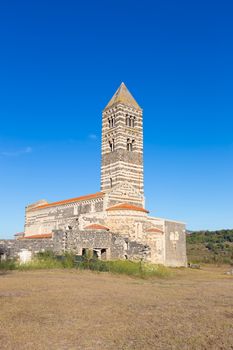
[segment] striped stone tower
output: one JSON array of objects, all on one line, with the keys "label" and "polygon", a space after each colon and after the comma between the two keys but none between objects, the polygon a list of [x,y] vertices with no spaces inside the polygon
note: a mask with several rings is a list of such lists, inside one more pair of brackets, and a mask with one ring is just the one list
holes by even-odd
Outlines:
[{"label": "striped stone tower", "polygon": [[105,108],[102,115],[102,155],[101,178],[101,191],[108,190],[117,185],[123,183],[128,182],[142,195],[144,194],[143,177],[143,135],[142,110],[128,90],[124,83],[122,83]]}]

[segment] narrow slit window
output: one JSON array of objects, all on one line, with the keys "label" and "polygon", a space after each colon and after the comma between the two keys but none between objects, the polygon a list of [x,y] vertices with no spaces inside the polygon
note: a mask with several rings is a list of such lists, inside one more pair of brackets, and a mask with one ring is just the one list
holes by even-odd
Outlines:
[{"label": "narrow slit window", "polygon": [[130,122],[130,118],[128,114],[126,114],[126,126],[129,126]]},{"label": "narrow slit window", "polygon": [[108,122],[109,128],[111,128],[115,127],[115,115],[113,116],[109,118],[108,117]]},{"label": "narrow slit window", "polygon": [[115,143],[113,138],[110,142],[109,140],[109,145],[111,152],[113,152],[115,148]]},{"label": "narrow slit window", "polygon": [[127,139],[127,151],[130,151],[130,139]]},{"label": "narrow slit window", "polygon": [[131,128],[132,124],[132,117],[130,115],[129,121],[129,125]]},{"label": "narrow slit window", "polygon": [[135,150],[134,149],[134,146],[135,140],[132,140],[131,145],[131,151]]}]

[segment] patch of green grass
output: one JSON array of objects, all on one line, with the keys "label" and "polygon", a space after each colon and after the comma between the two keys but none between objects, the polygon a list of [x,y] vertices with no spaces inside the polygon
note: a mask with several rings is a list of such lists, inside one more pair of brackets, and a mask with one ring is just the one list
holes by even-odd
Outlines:
[{"label": "patch of green grass", "polygon": [[7,260],[5,261],[1,261],[0,264],[0,270],[5,270],[3,271],[12,270],[16,269],[16,264],[14,260]]},{"label": "patch of green grass", "polygon": [[88,260],[82,262],[78,264],[78,268],[83,269],[87,269],[95,271],[103,272],[103,271],[112,273],[117,274],[123,274],[142,278],[157,277],[168,277],[172,275],[171,270],[163,265],[160,265],[145,263],[141,261],[137,262],[128,260],[101,261],[100,260]]},{"label": "patch of green grass", "polygon": [[17,269],[21,271],[29,270],[44,269],[56,269],[63,268],[62,262],[59,261],[53,258],[48,258],[43,260],[41,259],[36,258],[31,261],[23,264],[17,264]]},{"label": "patch of green grass", "polygon": [[151,264],[140,261],[120,260],[106,261],[102,261],[97,259],[93,259],[93,255],[89,254],[77,260],[77,257],[72,253],[66,253],[61,256],[57,256],[52,252],[47,251],[47,252],[38,253],[33,260],[27,263],[21,264],[17,262],[11,260],[0,263],[0,269],[5,270],[12,270],[16,269],[22,271],[30,270],[49,269],[68,269],[75,268],[101,272],[109,272],[115,274],[122,274],[141,278],[158,277],[166,277],[171,276],[171,269],[168,268],[162,265]]},{"label": "patch of green grass", "polygon": [[76,267],[75,260],[75,255],[72,253],[65,253],[65,255],[61,256],[56,256],[53,252],[47,251],[46,252],[42,252],[37,254],[35,258],[31,261],[27,263],[23,264],[18,264],[17,267],[20,270],[24,270],[43,269],[51,269],[72,268]]}]

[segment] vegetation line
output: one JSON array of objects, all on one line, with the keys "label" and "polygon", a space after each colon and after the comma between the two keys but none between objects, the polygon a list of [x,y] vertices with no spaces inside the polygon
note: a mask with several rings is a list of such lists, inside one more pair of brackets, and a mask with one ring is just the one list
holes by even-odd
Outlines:
[{"label": "vegetation line", "polygon": [[0,262],[0,270],[17,270],[22,271],[40,269],[70,269],[75,268],[81,270],[88,270],[100,272],[108,272],[116,274],[123,274],[140,278],[159,277],[168,277],[172,275],[171,269],[168,268],[162,265],[151,264],[140,261],[121,260],[107,261],[93,259],[90,253],[83,257],[77,256],[71,253],[67,253],[63,256],[55,256],[53,252],[47,251],[48,252],[38,253],[32,261],[24,264],[20,264],[16,261],[11,260]]},{"label": "vegetation line", "polygon": [[187,235],[187,253],[189,262],[198,263],[215,263],[222,264],[220,263],[229,264],[233,264],[233,230],[229,230],[207,231],[201,231],[193,232]]}]

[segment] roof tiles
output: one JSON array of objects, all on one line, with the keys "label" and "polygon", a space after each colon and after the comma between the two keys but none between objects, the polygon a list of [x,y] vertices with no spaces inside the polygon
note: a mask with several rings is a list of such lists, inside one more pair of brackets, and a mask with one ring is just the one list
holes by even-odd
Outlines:
[{"label": "roof tiles", "polygon": [[159,229],[155,227],[154,227],[147,229],[146,232],[159,233],[164,233],[163,230]]},{"label": "roof tiles", "polygon": [[99,230],[107,230],[108,232],[109,228],[103,225],[99,224],[91,224],[87,226],[83,229]]},{"label": "roof tiles", "polygon": [[65,200],[54,202],[37,206],[38,207],[34,207],[31,209],[28,210],[33,211],[49,207],[57,206],[75,202],[87,200],[97,198],[105,196],[103,192],[98,192],[94,194],[84,195],[86,196],[77,197]]},{"label": "roof tiles", "polygon": [[147,213],[149,213],[149,211],[145,209],[144,208],[129,204],[130,203],[122,203],[108,208],[105,210],[109,211],[118,210],[126,210],[139,211]]},{"label": "roof tiles", "polygon": [[29,236],[25,236],[21,239],[39,239],[48,238],[52,238],[52,233],[47,233],[49,234],[38,234]]}]

